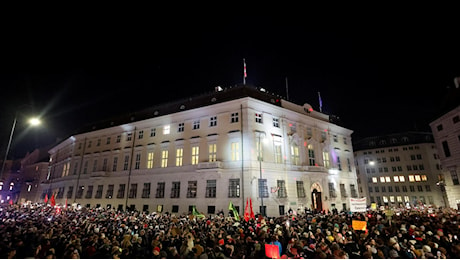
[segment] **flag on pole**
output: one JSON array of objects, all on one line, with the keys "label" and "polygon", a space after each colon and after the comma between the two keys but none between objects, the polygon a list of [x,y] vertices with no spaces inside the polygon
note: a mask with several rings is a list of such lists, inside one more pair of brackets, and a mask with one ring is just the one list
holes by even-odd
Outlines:
[{"label": "flag on pole", "polygon": [[48,201],[48,194],[46,194],[44,200],[45,205]]},{"label": "flag on pole", "polygon": [[246,67],[245,59],[243,59],[244,67],[244,74],[243,81],[243,85],[246,85],[247,72]]},{"label": "flag on pole", "polygon": [[249,199],[247,199],[244,213],[244,218],[246,222],[248,222],[250,218],[249,203]]},{"label": "flag on pole", "polygon": [[205,215],[204,215],[200,213],[196,210],[196,206],[193,206],[193,208],[192,212],[193,216],[197,217],[198,218],[205,218]]},{"label": "flag on pole", "polygon": [[235,220],[239,221],[240,219],[239,215],[237,210],[231,201],[229,203],[229,210],[231,210],[235,219]]},{"label": "flag on pole", "polygon": [[56,203],[55,200],[54,193],[51,197],[50,202],[52,207],[53,206],[54,207]]},{"label": "flag on pole", "polygon": [[319,103],[320,112],[322,112],[322,100],[320,95],[320,91],[319,93],[318,91]]},{"label": "flag on pole", "polygon": [[250,217],[251,219],[255,219],[255,215],[253,210],[252,199],[253,198],[249,198],[250,202]]}]

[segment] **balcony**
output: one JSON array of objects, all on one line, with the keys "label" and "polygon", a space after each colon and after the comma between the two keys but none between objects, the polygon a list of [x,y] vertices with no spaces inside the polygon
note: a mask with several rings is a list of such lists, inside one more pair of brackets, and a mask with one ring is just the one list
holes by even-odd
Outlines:
[{"label": "balcony", "polygon": [[211,169],[222,168],[222,162],[218,161],[214,162],[206,162],[198,163],[197,168],[200,169]]}]

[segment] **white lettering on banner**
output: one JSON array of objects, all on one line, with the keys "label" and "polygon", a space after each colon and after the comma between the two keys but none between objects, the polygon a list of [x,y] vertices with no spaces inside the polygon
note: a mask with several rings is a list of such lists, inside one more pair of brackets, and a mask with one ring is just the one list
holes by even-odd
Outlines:
[{"label": "white lettering on banner", "polygon": [[367,207],[366,202],[366,198],[360,198],[358,199],[354,198],[350,198],[350,211],[353,212],[366,212]]}]

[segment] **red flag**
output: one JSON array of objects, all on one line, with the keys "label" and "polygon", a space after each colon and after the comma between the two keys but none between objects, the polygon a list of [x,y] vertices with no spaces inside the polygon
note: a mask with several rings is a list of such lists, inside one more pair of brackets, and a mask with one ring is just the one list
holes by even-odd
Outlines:
[{"label": "red flag", "polygon": [[279,247],[277,245],[271,244],[265,244],[265,252],[267,257],[274,259],[278,259],[280,258],[279,251]]},{"label": "red flag", "polygon": [[248,222],[250,218],[249,205],[248,200],[247,198],[244,214],[244,218],[246,222]]},{"label": "red flag", "polygon": [[252,199],[253,198],[248,199],[250,200],[250,217],[251,219],[255,219],[255,215],[253,210]]},{"label": "red flag", "polygon": [[44,203],[47,203],[48,201],[48,194],[46,194],[44,199]]},{"label": "red flag", "polygon": [[53,206],[54,207],[56,203],[56,201],[55,203],[54,193],[51,197],[50,202],[52,207]]},{"label": "red flag", "polygon": [[13,201],[11,199],[9,202],[10,205],[13,205]]}]

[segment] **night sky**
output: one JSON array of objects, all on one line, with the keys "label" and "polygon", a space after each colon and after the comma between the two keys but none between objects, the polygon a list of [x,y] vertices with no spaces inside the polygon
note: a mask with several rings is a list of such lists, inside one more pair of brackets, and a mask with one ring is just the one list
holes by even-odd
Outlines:
[{"label": "night sky", "polygon": [[[368,14],[362,21],[350,22],[346,19],[332,19],[273,13],[217,13],[208,16],[195,14],[159,17],[158,11],[151,15],[131,15],[129,19],[119,13],[104,17],[95,16],[87,17],[63,14],[58,17],[38,16],[17,18],[2,33],[2,49],[0,71],[0,154],[3,159],[15,112],[18,112],[18,124],[14,135],[11,156],[20,157],[37,147],[53,143],[58,138],[66,138],[77,132],[81,126],[112,116],[136,111],[154,105],[211,91],[217,86],[227,87],[243,83],[243,58],[246,59],[248,77],[246,82],[286,97],[286,76],[288,80],[289,100],[299,104],[308,103],[319,111],[318,92],[322,94],[323,112],[339,116],[343,126],[354,131],[352,138],[356,139],[374,135],[416,130],[429,131],[429,123],[435,119],[449,88],[454,87],[453,79],[460,75],[460,51],[458,39],[458,21],[448,15],[434,19],[428,19],[422,15],[409,16],[405,13],[379,16]],[[28,129],[23,119],[27,113],[41,114],[45,124],[40,128]]]}]

